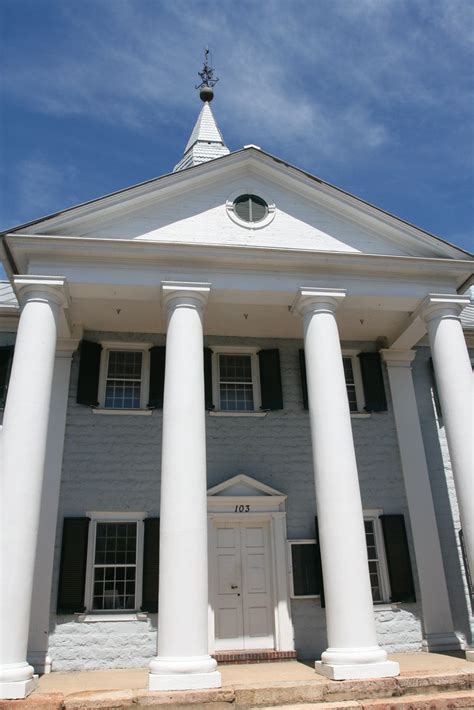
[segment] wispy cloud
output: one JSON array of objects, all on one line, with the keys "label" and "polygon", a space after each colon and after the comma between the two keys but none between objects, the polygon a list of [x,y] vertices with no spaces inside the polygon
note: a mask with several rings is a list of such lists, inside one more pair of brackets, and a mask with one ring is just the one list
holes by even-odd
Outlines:
[{"label": "wispy cloud", "polygon": [[15,204],[8,206],[9,223],[3,223],[2,228],[9,227],[24,220],[23,214],[37,217],[62,208],[65,185],[69,185],[69,192],[74,202],[74,188],[70,188],[77,180],[77,172],[72,165],[55,165],[43,155],[39,154],[25,160],[21,160],[10,173],[6,181],[15,183],[10,188],[15,196]]},{"label": "wispy cloud", "polygon": [[33,61],[15,57],[5,88],[19,100],[31,102],[38,111],[59,116],[85,116],[137,129],[156,129],[178,119],[182,107],[189,103],[190,84],[203,44],[210,42],[221,79],[219,87],[219,115],[231,134],[263,143],[269,136],[290,150],[313,151],[335,157],[358,149],[377,149],[393,138],[387,111],[401,111],[411,106],[442,107],[446,101],[465,111],[470,82],[452,71],[472,38],[473,13],[471,4],[455,0],[413,0],[409,3],[392,0],[367,0],[308,3],[297,0],[271,0],[260,4],[247,0],[238,4],[181,0],[161,3],[120,1],[90,3],[85,0],[80,6],[68,3],[61,5],[64,32],[54,53],[46,50]]}]

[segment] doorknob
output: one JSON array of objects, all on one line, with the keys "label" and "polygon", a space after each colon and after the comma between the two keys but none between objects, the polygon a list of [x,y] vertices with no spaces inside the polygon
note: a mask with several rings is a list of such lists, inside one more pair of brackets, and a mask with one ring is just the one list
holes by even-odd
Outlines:
[{"label": "doorknob", "polygon": [[238,587],[238,585],[231,585],[231,589],[237,589]]}]

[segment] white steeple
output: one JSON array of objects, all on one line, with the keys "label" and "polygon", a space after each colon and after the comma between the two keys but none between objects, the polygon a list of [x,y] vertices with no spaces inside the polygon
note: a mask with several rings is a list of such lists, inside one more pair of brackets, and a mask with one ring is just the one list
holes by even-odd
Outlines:
[{"label": "white steeple", "polygon": [[209,50],[206,48],[203,71],[198,73],[203,82],[195,88],[200,89],[200,97],[204,104],[186,146],[183,157],[174,168],[174,172],[206,162],[227,154],[230,152],[217,125],[210,107],[210,102],[214,97],[213,87],[218,80],[213,74],[213,70],[208,63]]},{"label": "white steeple", "polygon": [[174,168],[174,172],[203,163],[221,156],[229,154],[229,150],[225,144],[223,137],[217,125],[208,101],[206,101],[203,106],[192,132],[185,149],[183,157]]}]

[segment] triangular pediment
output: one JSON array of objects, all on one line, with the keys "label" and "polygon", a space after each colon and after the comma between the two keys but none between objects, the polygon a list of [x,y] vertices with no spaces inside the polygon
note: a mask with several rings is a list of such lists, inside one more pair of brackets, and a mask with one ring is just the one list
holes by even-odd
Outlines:
[{"label": "triangular pediment", "polygon": [[[242,150],[191,168],[164,176],[24,226],[11,231],[22,234],[112,240],[136,241],[294,249],[314,251],[439,258],[469,258],[465,252],[336,188],[253,147]],[[232,219],[229,206],[237,194],[258,194],[274,207],[273,218],[259,227],[249,228]]]},{"label": "triangular pediment", "polygon": [[283,493],[244,474],[239,474],[207,490],[208,497],[275,497],[287,497]]}]

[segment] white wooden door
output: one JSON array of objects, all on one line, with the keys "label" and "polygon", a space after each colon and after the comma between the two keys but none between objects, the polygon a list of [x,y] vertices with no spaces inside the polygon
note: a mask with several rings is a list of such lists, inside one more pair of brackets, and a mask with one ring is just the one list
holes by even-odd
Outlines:
[{"label": "white wooden door", "polygon": [[212,583],[214,589],[215,631],[215,650],[242,650],[275,648],[271,584],[271,571],[268,526],[264,523],[238,522],[217,524],[215,540],[215,578]]}]

